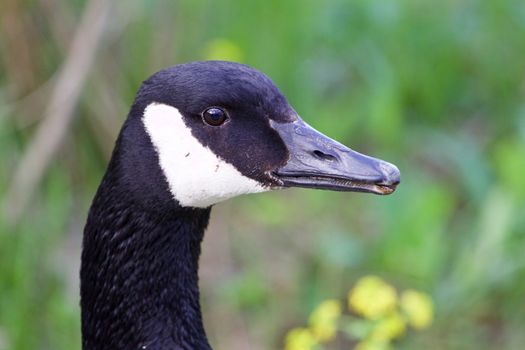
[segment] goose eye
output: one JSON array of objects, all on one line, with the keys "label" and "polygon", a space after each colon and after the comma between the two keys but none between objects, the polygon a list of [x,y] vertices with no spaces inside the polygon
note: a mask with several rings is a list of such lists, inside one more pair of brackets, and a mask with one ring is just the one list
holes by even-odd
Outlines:
[{"label": "goose eye", "polygon": [[204,111],[202,116],[204,121],[208,124],[212,126],[218,126],[222,124],[226,121],[228,117],[225,111],[219,108],[214,107],[210,107],[212,108],[209,108]]}]

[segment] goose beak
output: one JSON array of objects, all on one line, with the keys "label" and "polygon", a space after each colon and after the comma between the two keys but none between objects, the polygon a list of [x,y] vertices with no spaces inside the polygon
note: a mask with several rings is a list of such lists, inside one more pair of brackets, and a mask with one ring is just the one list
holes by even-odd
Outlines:
[{"label": "goose beak", "polygon": [[289,150],[289,160],[285,165],[275,170],[273,174],[280,182],[283,187],[301,187],[340,191],[366,192],[375,194],[386,195],[395,191],[396,187],[400,182],[400,172],[396,166],[387,162],[361,154],[327,137],[311,127],[300,119],[290,123],[278,123],[271,120],[271,126],[277,131]]}]

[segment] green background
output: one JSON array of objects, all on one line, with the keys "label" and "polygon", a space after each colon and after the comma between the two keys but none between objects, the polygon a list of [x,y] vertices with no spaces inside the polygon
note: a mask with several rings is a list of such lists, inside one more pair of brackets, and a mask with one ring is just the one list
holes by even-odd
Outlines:
[{"label": "green background", "polygon": [[[357,150],[396,163],[402,172],[402,183],[395,194],[389,197],[304,190],[290,190],[238,198],[215,206],[204,244],[201,271],[203,313],[210,341],[217,349],[280,349],[287,329],[304,324],[310,310],[326,298],[343,299],[358,277],[376,273],[400,289],[413,288],[430,293],[435,303],[436,320],[429,330],[409,334],[395,344],[395,349],[522,349],[525,342],[525,74],[525,3],[521,0],[480,1],[456,0],[344,0],[322,1],[298,0],[206,1],[202,0],[154,1],[115,1],[105,23],[91,22],[86,27],[90,30],[103,26],[94,57],[75,103],[71,120],[53,156],[17,221],[11,210],[22,200],[13,189],[17,171],[39,128],[52,113],[45,113],[67,60],[74,53],[69,48],[88,7],[104,6],[105,0],[2,0],[0,7],[0,196],[3,213],[0,224],[0,350],[47,349],[80,349],[78,290],[78,268],[82,230],[89,205],[109,159],[114,139],[142,80],[160,68],[182,62],[219,57],[234,59],[253,66],[269,75],[304,119],[319,130]],[[87,39],[79,46],[90,47]]]}]

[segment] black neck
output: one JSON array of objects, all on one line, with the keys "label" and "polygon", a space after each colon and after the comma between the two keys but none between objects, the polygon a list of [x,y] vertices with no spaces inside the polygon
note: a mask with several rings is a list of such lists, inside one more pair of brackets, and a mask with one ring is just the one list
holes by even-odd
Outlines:
[{"label": "black neck", "polygon": [[167,210],[145,208],[127,193],[128,189],[115,181],[108,171],[93,202],[84,233],[81,274],[81,298],[83,350],[152,349],[210,349],[205,335],[200,313],[198,282],[198,265],[201,241],[209,219],[210,209],[186,209],[175,206]]}]

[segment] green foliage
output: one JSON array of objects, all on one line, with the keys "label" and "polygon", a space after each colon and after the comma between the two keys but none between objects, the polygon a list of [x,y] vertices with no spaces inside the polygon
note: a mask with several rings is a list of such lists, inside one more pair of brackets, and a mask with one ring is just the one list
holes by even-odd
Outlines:
[{"label": "green foliage", "polygon": [[[399,289],[415,288],[431,294],[435,304],[435,321],[430,329],[406,336],[393,345],[400,349],[521,349],[525,339],[522,326],[525,321],[525,259],[521,249],[525,244],[525,109],[524,97],[525,55],[525,4],[521,0],[481,1],[378,0],[290,1],[182,0],[175,2],[137,0],[117,2],[94,66],[75,113],[76,117],[57,157],[44,178],[20,225],[12,226],[0,221],[0,350],[80,349],[77,268],[83,222],[108,158],[113,140],[142,80],[161,67],[192,60],[220,57],[241,60],[265,72],[275,81],[302,117],[315,127],[355,149],[390,161],[401,167],[402,183],[394,196],[384,197],[296,190],[241,198],[217,206],[204,248],[202,287],[204,314],[212,344],[219,349],[271,348],[280,347],[287,329],[306,323],[307,312],[327,298],[342,298],[359,277],[370,273],[383,275]],[[84,0],[47,2],[7,0],[0,7],[0,160],[0,200],[7,192],[13,172],[33,136],[49,96],[49,88],[67,53],[65,49],[85,6]]]}]

